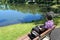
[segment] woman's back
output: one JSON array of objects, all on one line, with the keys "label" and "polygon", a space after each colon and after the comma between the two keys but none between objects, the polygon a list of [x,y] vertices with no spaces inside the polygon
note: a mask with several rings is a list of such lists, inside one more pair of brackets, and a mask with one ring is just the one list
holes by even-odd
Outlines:
[{"label": "woman's back", "polygon": [[49,29],[50,27],[51,29],[54,24],[53,20],[47,20],[49,21],[45,22],[45,28]]}]

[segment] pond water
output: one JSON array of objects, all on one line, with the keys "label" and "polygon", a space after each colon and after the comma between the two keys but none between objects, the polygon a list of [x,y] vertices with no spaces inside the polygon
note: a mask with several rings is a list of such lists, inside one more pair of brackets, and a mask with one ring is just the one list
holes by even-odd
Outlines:
[{"label": "pond water", "polygon": [[[43,19],[43,17],[42,14],[39,14],[39,12],[37,12],[38,9],[35,10],[32,10],[31,8],[27,10],[27,5],[26,8],[20,6],[20,9],[17,8],[17,7],[14,8],[14,6],[12,6],[12,8],[11,8],[11,5],[7,7],[7,6],[4,6],[2,5],[2,6],[0,6],[1,8],[0,8],[0,26],[10,25],[9,24],[15,24],[16,23],[32,22],[33,20],[40,20]],[[1,9],[2,8],[2,9]],[[14,8],[14,9],[13,9]],[[24,8],[24,9],[23,8]],[[22,10],[23,9],[23,10]],[[35,12],[34,12],[35,11]]]}]

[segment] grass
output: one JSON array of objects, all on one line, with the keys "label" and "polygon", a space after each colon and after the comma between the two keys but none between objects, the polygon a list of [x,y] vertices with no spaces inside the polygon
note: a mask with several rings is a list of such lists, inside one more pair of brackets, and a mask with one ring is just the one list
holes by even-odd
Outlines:
[{"label": "grass", "polygon": [[23,23],[25,24],[16,24],[7,26],[1,27],[0,28],[0,40],[16,40],[17,38],[18,37],[23,35],[29,32],[30,32],[31,28],[35,26],[33,23],[25,23],[27,24]]},{"label": "grass", "polygon": [[22,23],[18,24],[10,25],[2,27],[0,27],[0,40],[15,40],[19,37],[30,32],[33,26],[34,27],[36,26],[34,25],[40,24],[44,22],[44,19],[43,21],[41,20],[42,21],[37,21],[29,23],[25,23],[21,24]]},{"label": "grass", "polygon": [[60,17],[56,17],[53,19],[56,25],[58,25],[60,22]]},{"label": "grass", "polygon": [[[8,26],[0,27],[0,40],[15,40],[19,37],[30,32],[32,28],[33,27],[37,24],[40,24],[44,22],[44,20],[40,21],[38,21],[29,23],[17,24],[10,25]],[[58,23],[57,20],[60,20],[60,18],[54,18],[54,20],[57,24]]]}]

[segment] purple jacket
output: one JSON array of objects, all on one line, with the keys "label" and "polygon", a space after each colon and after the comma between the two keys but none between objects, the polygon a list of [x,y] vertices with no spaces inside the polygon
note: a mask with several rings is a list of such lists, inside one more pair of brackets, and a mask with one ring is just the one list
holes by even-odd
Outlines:
[{"label": "purple jacket", "polygon": [[45,28],[49,29],[50,27],[51,29],[54,24],[53,20],[47,20],[49,21],[45,22]]}]

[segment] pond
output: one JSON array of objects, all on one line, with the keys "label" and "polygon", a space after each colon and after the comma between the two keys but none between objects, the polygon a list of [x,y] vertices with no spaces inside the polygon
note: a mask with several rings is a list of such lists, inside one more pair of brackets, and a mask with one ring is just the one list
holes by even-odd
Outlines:
[{"label": "pond", "polygon": [[[20,6],[12,6],[12,5],[7,5],[7,6],[6,5],[0,5],[0,26],[10,25],[10,24],[15,24],[15,23],[25,23],[25,22],[31,22],[35,20],[40,20],[43,19],[43,17],[42,14],[40,14],[37,10],[38,10],[38,8],[35,9],[33,9],[34,8],[34,6],[30,6],[28,7],[28,6],[24,5],[22,6],[20,5]],[[29,7],[33,7],[33,8],[29,8]],[[25,6],[26,8],[23,7]],[[33,10],[32,9],[33,9]]]}]

